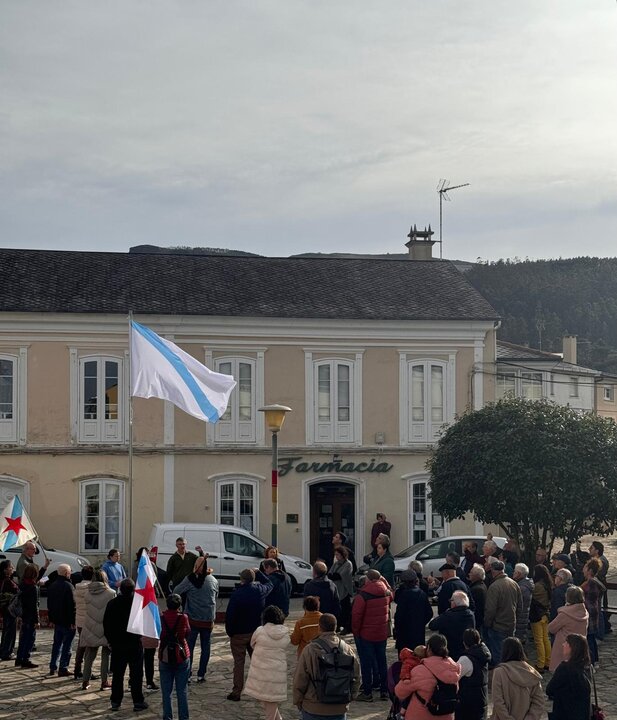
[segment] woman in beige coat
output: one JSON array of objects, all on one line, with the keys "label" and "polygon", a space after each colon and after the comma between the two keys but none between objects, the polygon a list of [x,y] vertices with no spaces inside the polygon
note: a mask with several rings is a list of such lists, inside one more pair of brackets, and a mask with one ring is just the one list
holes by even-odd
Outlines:
[{"label": "woman in beige coat", "polygon": [[111,685],[108,681],[109,658],[110,654],[108,643],[103,630],[103,619],[106,607],[109,601],[116,597],[116,592],[109,587],[106,575],[102,570],[96,570],[86,592],[85,599],[85,615],[79,642],[81,646],[85,647],[84,660],[82,689],[87,690],[90,686],[92,666],[98,651],[98,647],[102,647],[101,662],[101,690],[109,689]]},{"label": "woman in beige coat", "polygon": [[543,717],[545,701],[541,683],[541,676],[527,661],[521,642],[516,638],[509,637],[503,641],[502,652],[502,661],[494,670],[492,684],[493,712],[490,720],[539,720]]},{"label": "woman in beige coat", "polygon": [[566,605],[559,608],[557,616],[548,625],[549,632],[555,636],[553,644],[549,670],[553,673],[564,659],[563,654],[563,644],[569,634],[579,634],[586,638],[589,616],[584,604],[584,593],[580,587],[572,586],[566,591]]}]

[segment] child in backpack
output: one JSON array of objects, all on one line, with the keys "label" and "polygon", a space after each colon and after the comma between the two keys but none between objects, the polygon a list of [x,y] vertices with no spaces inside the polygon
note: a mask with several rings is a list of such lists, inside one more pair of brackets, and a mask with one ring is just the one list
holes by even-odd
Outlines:
[{"label": "child in backpack", "polygon": [[296,621],[294,629],[291,636],[291,643],[298,646],[297,655],[299,658],[305,646],[320,634],[319,625],[319,619],[322,614],[319,610],[320,606],[320,598],[317,596],[308,596],[304,598],[303,607],[305,612],[302,618]]},{"label": "child in backpack", "polygon": [[190,632],[190,626],[188,616],[182,613],[182,597],[177,594],[172,594],[167,597],[167,609],[161,617],[161,632],[159,652],[159,670],[164,720],[171,720],[173,713],[171,699],[174,683],[176,687],[179,720],[189,720],[188,697],[188,682],[190,667],[190,654],[187,638]]},{"label": "child in backpack", "polygon": [[412,669],[420,664],[425,657],[426,659],[426,646],[422,645],[417,645],[413,651],[408,648],[403,648],[399,654],[399,658],[402,663],[400,675],[400,679],[407,680],[410,678]]}]

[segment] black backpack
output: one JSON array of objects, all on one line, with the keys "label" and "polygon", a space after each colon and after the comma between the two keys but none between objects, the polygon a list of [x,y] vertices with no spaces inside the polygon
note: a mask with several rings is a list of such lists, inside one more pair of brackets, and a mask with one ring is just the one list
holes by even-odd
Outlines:
[{"label": "black backpack", "polygon": [[458,706],[457,685],[440,681],[434,673],[425,665],[424,667],[436,678],[436,684],[431,697],[428,701],[424,700],[416,690],[416,696],[422,705],[426,707],[430,714],[437,716],[447,715],[455,713]]},{"label": "black backpack", "polygon": [[319,677],[313,680],[317,696],[319,702],[325,704],[348,704],[352,699],[352,688],[353,684],[355,659],[353,655],[343,652],[348,647],[341,639],[339,645],[332,647],[318,637],[313,640],[324,652],[318,656],[319,666]]},{"label": "black backpack", "polygon": [[165,644],[161,648],[159,658],[161,661],[170,665],[176,665],[178,662],[178,657],[181,658],[180,662],[186,661],[186,653],[183,643],[180,643],[176,635],[176,629],[181,616],[179,614],[172,630],[162,615],[161,618],[162,622],[166,630]]}]

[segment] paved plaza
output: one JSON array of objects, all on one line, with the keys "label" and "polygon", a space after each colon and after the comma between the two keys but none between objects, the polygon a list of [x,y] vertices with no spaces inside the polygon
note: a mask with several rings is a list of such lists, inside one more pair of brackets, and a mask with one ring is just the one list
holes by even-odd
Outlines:
[{"label": "paved plaza", "polygon": [[[120,712],[109,711],[109,691],[98,691],[99,682],[93,682],[90,690],[82,692],[80,683],[70,679],[46,677],[53,631],[44,628],[38,632],[37,643],[38,651],[33,657],[39,668],[27,671],[16,668],[9,662],[0,663],[0,717],[15,720],[62,720],[69,718],[80,720],[104,717],[112,717],[118,720],[124,717],[138,717],[142,720],[149,720],[162,717],[160,691],[146,694],[149,710],[138,713],[133,712],[131,699],[128,691]],[[263,714],[259,705],[245,695],[239,704],[225,700],[232,687],[232,663],[228,640],[222,625],[217,625],[213,633],[212,652],[206,683],[202,685],[191,685],[189,691],[191,717],[224,720],[237,716],[249,720],[263,720]],[[611,633],[600,646],[600,669],[597,675],[598,691],[608,719],[617,718],[617,637]],[[371,704],[352,702],[349,718],[361,720],[386,720],[389,702],[376,700]],[[291,706],[291,688],[289,699],[281,708],[284,720],[297,719],[297,710]],[[295,621],[302,613],[300,600],[294,598],[288,623],[291,629]],[[295,664],[295,647],[289,647],[289,674],[291,678]],[[395,661],[395,653],[391,640],[388,647],[389,662]]]}]

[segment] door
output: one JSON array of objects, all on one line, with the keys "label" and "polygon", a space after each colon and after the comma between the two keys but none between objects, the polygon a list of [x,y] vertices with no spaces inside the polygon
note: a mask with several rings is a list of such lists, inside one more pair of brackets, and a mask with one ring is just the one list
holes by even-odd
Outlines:
[{"label": "door", "polygon": [[411,545],[415,544],[428,539],[445,537],[447,534],[447,525],[442,515],[432,512],[431,502],[428,496],[428,484],[426,480],[412,482],[410,488],[410,515]]},{"label": "door", "polygon": [[347,536],[347,544],[355,553],[355,485],[343,482],[325,482],[312,485],[310,491],[311,524],[310,531],[310,540],[311,562],[320,559],[330,566],[333,559],[332,537],[339,530]]}]

